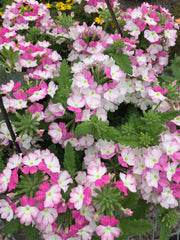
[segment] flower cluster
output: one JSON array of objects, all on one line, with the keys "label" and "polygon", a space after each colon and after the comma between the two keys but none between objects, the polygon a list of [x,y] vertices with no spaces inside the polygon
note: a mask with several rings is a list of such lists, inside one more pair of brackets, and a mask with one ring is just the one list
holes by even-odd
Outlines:
[{"label": "flower cluster", "polygon": [[[123,36],[117,34],[114,28],[108,30],[105,17],[100,27],[96,23],[82,22],[72,11],[68,17],[63,12],[58,12],[59,22],[53,19],[47,6],[34,0],[18,0],[7,6],[3,15],[3,26],[0,30],[0,55],[6,70],[24,73],[21,79],[10,79],[0,85],[0,89],[4,106],[10,117],[12,127],[17,139],[13,139],[4,120],[0,125],[0,146],[6,165],[0,174],[0,193],[6,197],[0,200],[0,216],[7,221],[19,219],[20,223],[37,228],[45,240],[91,240],[94,235],[111,240],[120,236],[125,239],[128,232],[127,225],[139,223],[131,217],[138,208],[137,198],[157,205],[167,209],[175,208],[180,198],[180,131],[179,102],[180,98],[178,80],[168,83],[160,81],[158,77],[168,63],[168,49],[175,44],[177,25],[168,10],[145,3],[140,7],[123,12],[118,10],[119,5],[116,0],[110,2],[123,26]],[[86,1],[76,0],[60,6],[60,10],[74,3],[74,9],[82,3],[86,16],[91,13],[94,18],[108,11],[104,0]],[[15,153],[14,149],[9,151],[15,141],[19,146],[22,153]]]}]

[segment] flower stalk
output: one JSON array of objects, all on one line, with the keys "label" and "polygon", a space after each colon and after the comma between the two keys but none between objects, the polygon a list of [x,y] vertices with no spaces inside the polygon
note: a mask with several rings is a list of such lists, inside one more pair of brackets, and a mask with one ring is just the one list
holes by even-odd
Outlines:
[{"label": "flower stalk", "polygon": [[16,136],[14,132],[10,121],[6,110],[3,103],[2,95],[0,95],[0,108],[5,121],[8,129],[10,133],[13,143],[18,153],[22,153],[22,152],[18,143],[17,141],[16,143]]}]

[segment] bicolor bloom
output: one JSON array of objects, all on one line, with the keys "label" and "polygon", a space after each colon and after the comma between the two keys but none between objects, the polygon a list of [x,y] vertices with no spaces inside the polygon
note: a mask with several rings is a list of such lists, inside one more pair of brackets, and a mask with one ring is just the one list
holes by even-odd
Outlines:
[{"label": "bicolor bloom", "polygon": [[97,235],[101,237],[102,240],[114,240],[114,237],[118,237],[121,231],[118,227],[114,227],[115,225],[119,223],[119,222],[114,216],[108,217],[110,216],[105,216],[103,217],[102,217],[100,221],[101,225],[97,226],[96,231]]},{"label": "bicolor bloom", "polygon": [[6,219],[7,222],[8,220],[8,222],[12,220],[14,216],[14,212],[16,207],[15,206],[8,198],[7,201],[4,199],[0,199],[0,214],[2,219]]},{"label": "bicolor bloom", "polygon": [[22,206],[17,207],[15,211],[15,215],[16,214],[19,219],[20,217],[20,223],[23,224],[23,223],[30,224],[37,216],[39,212],[38,208],[34,206],[36,202],[36,199],[35,199],[31,197],[30,198],[29,200],[28,197],[29,196],[24,196],[19,200]]},{"label": "bicolor bloom", "polygon": [[78,186],[72,189],[71,190],[69,202],[74,204],[75,208],[78,210],[80,210],[83,205],[84,202],[87,205],[89,205],[92,200],[91,196],[90,198],[91,192],[90,188],[87,187],[85,190],[82,185],[78,185]]}]

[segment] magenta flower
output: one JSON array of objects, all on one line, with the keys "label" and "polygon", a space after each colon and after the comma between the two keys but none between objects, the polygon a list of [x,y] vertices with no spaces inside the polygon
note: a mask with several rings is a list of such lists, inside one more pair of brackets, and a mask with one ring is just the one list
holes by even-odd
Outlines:
[{"label": "magenta flower", "polygon": [[98,236],[101,236],[101,239],[104,240],[114,240],[114,237],[118,237],[121,231],[118,227],[114,227],[115,225],[119,223],[119,222],[114,216],[108,217],[110,216],[105,216],[103,217],[102,217],[100,221],[101,225],[100,225],[96,228],[96,232]]}]

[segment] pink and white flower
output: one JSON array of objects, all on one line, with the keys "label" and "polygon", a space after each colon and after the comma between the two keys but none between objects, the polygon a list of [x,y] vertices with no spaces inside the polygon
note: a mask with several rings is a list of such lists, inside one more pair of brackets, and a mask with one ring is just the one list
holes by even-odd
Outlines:
[{"label": "pink and white flower", "polygon": [[118,238],[121,231],[118,227],[113,227],[119,223],[119,222],[114,216],[108,217],[109,216],[105,216],[103,217],[102,217],[100,221],[101,225],[97,226],[96,231],[97,235],[102,237],[100,238],[103,240],[114,240],[114,237]]}]

